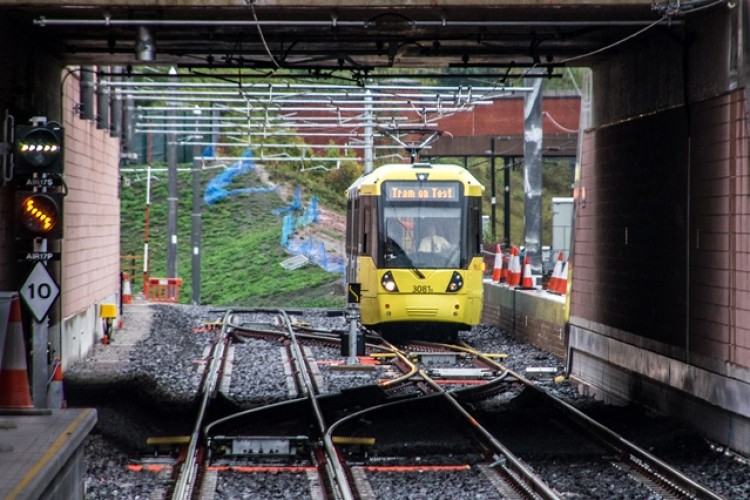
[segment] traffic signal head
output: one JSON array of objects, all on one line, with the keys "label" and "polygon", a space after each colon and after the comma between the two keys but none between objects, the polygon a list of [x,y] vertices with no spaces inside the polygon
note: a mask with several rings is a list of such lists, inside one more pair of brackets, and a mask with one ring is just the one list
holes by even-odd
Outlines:
[{"label": "traffic signal head", "polygon": [[43,125],[30,125],[16,126],[15,130],[14,153],[14,166],[15,172],[20,174],[39,173],[63,173],[63,128],[55,122],[48,122]]},{"label": "traffic signal head", "polygon": [[55,239],[62,238],[63,232],[62,207],[63,193],[16,192],[16,238],[21,239],[40,238]]}]

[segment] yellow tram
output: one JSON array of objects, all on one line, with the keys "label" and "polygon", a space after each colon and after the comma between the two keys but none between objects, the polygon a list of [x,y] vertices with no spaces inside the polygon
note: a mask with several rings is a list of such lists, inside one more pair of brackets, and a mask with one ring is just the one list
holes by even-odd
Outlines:
[{"label": "yellow tram", "polygon": [[483,186],[464,168],[454,165],[416,163],[384,165],[354,182],[347,191],[346,283],[359,285],[361,324],[385,334],[395,333],[415,338],[455,337],[458,331],[469,329],[480,322],[482,306],[484,262],[481,253]]}]

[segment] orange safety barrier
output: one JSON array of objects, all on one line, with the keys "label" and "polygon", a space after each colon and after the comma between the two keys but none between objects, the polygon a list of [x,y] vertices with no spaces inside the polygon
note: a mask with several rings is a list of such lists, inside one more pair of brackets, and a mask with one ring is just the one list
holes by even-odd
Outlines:
[{"label": "orange safety barrier", "polygon": [[182,283],[182,278],[149,278],[148,283],[148,300],[156,302],[173,302],[175,303],[179,301],[179,289]]}]

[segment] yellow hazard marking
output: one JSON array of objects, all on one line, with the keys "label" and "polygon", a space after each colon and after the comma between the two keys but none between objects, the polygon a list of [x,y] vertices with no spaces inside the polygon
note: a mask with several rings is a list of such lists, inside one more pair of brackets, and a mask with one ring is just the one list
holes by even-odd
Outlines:
[{"label": "yellow hazard marking", "polygon": [[190,440],[190,436],[166,436],[162,437],[147,437],[147,445],[151,446],[168,445],[178,444],[177,445],[189,444]]},{"label": "yellow hazard marking", "polygon": [[52,444],[43,455],[40,460],[36,463],[9,494],[6,498],[16,498],[24,488],[26,488],[33,478],[37,476],[43,468],[47,465],[73,433],[73,431],[89,413],[94,410],[86,409],[79,414],[79,415]]},{"label": "yellow hazard marking", "polygon": [[508,356],[508,354],[502,353],[497,353],[493,354],[484,354],[487,358],[494,359],[506,359]]},{"label": "yellow hazard marking", "polygon": [[361,445],[370,445],[370,446],[375,444],[375,438],[369,437],[363,437],[341,436],[333,436],[331,441],[335,444]]}]

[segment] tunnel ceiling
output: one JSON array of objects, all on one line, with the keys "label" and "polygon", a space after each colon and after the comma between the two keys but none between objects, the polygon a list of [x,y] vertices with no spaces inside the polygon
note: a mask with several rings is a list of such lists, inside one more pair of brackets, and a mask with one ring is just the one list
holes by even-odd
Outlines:
[{"label": "tunnel ceiling", "polygon": [[353,6],[298,8],[254,6],[251,2],[240,7],[174,7],[175,2],[162,2],[160,7],[107,7],[85,5],[13,6],[0,2],[0,16],[5,17],[13,28],[30,34],[41,50],[58,54],[65,64],[133,66],[144,64],[135,57],[137,37],[153,40],[155,58],[147,64],[161,64],[193,69],[242,67],[268,71],[284,68],[315,74],[344,71],[356,76],[376,76],[386,68],[406,69],[475,68],[501,75],[517,76],[529,68],[546,68],[549,72],[560,66],[581,66],[616,49],[639,32],[667,31],[679,35],[681,21],[650,3],[558,5],[554,6],[537,4],[470,7],[375,7]]}]

